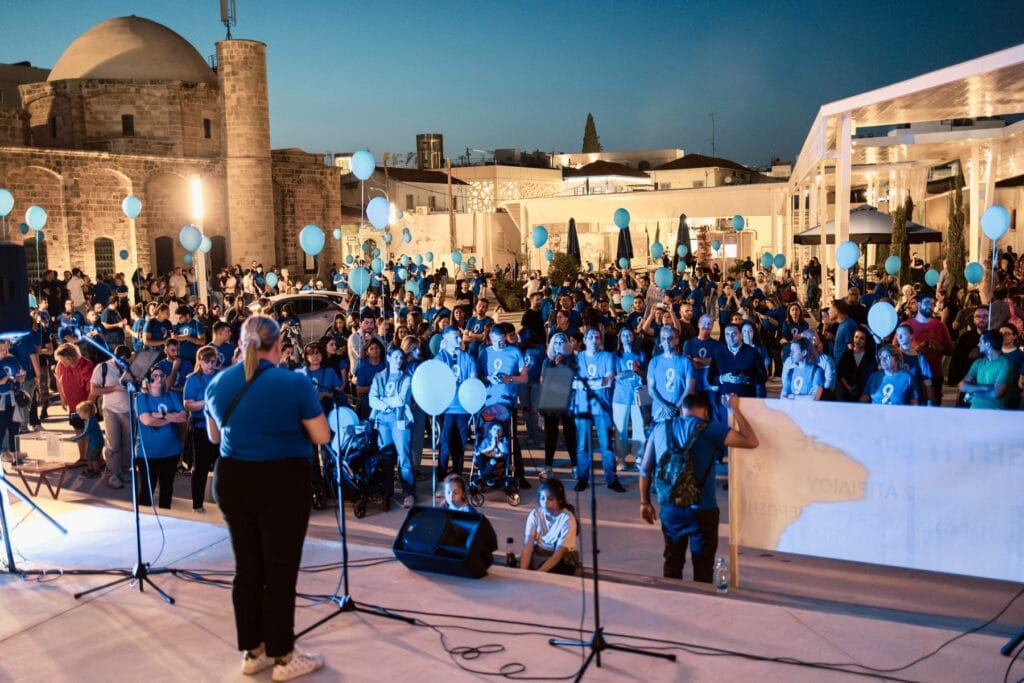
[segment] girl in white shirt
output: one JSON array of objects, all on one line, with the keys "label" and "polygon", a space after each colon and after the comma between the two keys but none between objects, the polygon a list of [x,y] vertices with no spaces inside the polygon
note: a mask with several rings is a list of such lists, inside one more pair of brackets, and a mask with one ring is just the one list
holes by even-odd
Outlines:
[{"label": "girl in white shirt", "polygon": [[560,480],[552,477],[544,480],[538,490],[538,506],[531,511],[526,522],[524,545],[520,566],[527,569],[570,575],[581,575],[582,568],[576,544],[578,525],[574,507],[566,501],[564,487]]}]

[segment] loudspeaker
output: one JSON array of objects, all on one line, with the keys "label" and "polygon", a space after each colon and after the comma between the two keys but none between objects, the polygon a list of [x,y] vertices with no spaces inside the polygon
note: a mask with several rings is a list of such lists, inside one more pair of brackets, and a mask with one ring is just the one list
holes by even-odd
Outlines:
[{"label": "loudspeaker", "polygon": [[575,378],[575,373],[573,369],[563,365],[546,367],[543,371],[539,395],[535,407],[538,412],[561,415],[566,412],[573,392],[572,383]]},{"label": "loudspeaker", "polygon": [[498,548],[496,535],[489,521],[481,513],[456,511],[439,508],[416,506],[410,509],[393,543],[393,550],[397,559],[410,569],[473,578],[482,578],[493,561],[493,554]]},{"label": "loudspeaker", "polygon": [[29,312],[29,285],[24,246],[10,242],[0,242],[0,338],[16,338],[31,331],[31,320]]}]

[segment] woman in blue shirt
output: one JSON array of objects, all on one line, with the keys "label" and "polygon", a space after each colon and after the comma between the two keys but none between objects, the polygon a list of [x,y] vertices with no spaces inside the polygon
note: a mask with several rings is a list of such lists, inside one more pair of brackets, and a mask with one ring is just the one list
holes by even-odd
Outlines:
[{"label": "woman in blue shirt", "polygon": [[885,405],[917,405],[919,400],[917,383],[910,373],[902,368],[902,359],[898,347],[882,346],[877,353],[877,360],[881,369],[871,374],[860,397],[859,401]]},{"label": "woman in blue shirt", "polygon": [[358,402],[357,411],[361,421],[369,417],[370,411],[368,396],[373,377],[385,368],[384,355],[384,347],[375,336],[365,343],[360,360],[355,369],[356,394]]},{"label": "woman in blue shirt", "polygon": [[634,347],[635,338],[633,332],[627,328],[621,328],[619,335],[619,347],[615,359],[615,382],[612,400],[612,417],[616,432],[616,456],[620,467],[624,465],[626,457],[631,450],[638,465],[642,456],[645,439],[643,413],[638,392],[643,383],[643,378],[646,372],[646,357]]},{"label": "woman in blue shirt", "polygon": [[822,370],[816,363],[815,353],[811,342],[803,337],[796,337],[791,341],[789,362],[783,373],[782,383],[781,398],[785,399],[820,400],[824,389],[824,374]]},{"label": "woman in blue shirt", "polygon": [[16,451],[15,438],[19,431],[20,423],[15,421],[15,393],[18,389],[18,383],[25,378],[26,372],[20,365],[15,357],[10,354],[10,342],[6,340],[0,340],[0,449],[5,455]]},{"label": "woman in blue shirt", "polygon": [[215,347],[208,345],[200,348],[196,353],[197,367],[185,380],[183,395],[184,408],[189,411],[187,437],[193,453],[193,469],[191,479],[191,488],[193,507],[193,512],[203,514],[205,510],[204,506],[206,483],[218,456],[218,448],[209,441],[204,411],[205,405],[205,391],[218,371],[219,361],[219,353]]},{"label": "woman in blue shirt", "polygon": [[387,367],[373,378],[369,394],[369,404],[372,410],[371,420],[375,421],[381,449],[394,443],[403,491],[403,507],[408,508],[415,504],[415,479],[413,465],[410,457],[411,431],[413,416],[410,406],[412,377],[405,369],[405,356],[401,349],[392,348],[387,355]]},{"label": "woman in blue shirt", "polygon": [[143,476],[139,477],[139,505],[148,506],[152,504],[152,491],[155,486],[159,489],[159,507],[170,509],[173,496],[173,485],[182,448],[177,425],[185,423],[187,416],[182,400],[177,393],[165,391],[165,372],[154,366],[150,371],[144,392],[136,395],[136,408],[139,424],[136,445],[136,467]]},{"label": "woman in blue shirt", "polygon": [[302,356],[303,366],[294,371],[304,376],[309,380],[316,391],[325,413],[331,409],[336,401],[340,398],[342,406],[347,403],[341,393],[342,386],[341,381],[337,374],[332,368],[322,366],[323,354],[321,345],[311,341],[303,347]]},{"label": "woman in blue shirt", "polygon": [[237,563],[232,593],[238,646],[244,652],[242,672],[251,675],[273,666],[275,680],[287,680],[322,667],[323,658],[294,650],[295,589],[312,499],[310,464],[313,446],[328,443],[331,434],[313,388],[304,376],[276,367],[280,361],[282,339],[276,322],[264,316],[252,316],[241,325],[240,342],[244,360],[217,375],[206,391],[207,427],[211,442],[220,444],[220,456],[215,469],[214,493],[229,529]]}]

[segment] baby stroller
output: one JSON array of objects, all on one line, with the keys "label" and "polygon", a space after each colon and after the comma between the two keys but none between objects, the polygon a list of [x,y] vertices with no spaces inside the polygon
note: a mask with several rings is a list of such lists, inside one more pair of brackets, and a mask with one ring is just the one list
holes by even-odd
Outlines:
[{"label": "baby stroller", "polygon": [[340,475],[343,498],[351,503],[356,518],[362,518],[366,515],[368,503],[373,502],[381,504],[383,511],[388,511],[394,494],[394,470],[397,454],[393,445],[383,448],[378,447],[377,434],[368,424],[361,424],[342,428],[332,436],[331,442],[323,447],[325,453],[324,464],[324,478],[329,483],[328,490],[333,498],[337,495],[336,462],[340,463],[341,469]]},{"label": "baby stroller", "polygon": [[507,502],[513,506],[518,506],[521,501],[519,490],[519,478],[515,468],[515,460],[512,456],[512,447],[514,435],[514,426],[511,411],[501,403],[486,408],[481,412],[478,426],[477,441],[473,456],[468,486],[469,501],[477,509],[485,504],[484,492],[501,489],[505,493]]}]

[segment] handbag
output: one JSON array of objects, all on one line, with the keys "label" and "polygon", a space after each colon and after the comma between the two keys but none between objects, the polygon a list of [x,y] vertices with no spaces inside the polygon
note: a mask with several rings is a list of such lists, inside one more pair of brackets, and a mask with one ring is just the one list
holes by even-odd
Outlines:
[{"label": "handbag", "polygon": [[695,507],[699,502],[701,493],[714,466],[714,459],[710,462],[698,486],[692,450],[697,439],[706,428],[708,423],[702,420],[697,423],[684,444],[680,447],[676,441],[673,427],[674,421],[668,419],[665,423],[666,435],[666,450],[660,457],[654,482],[659,504],[663,506],[670,504],[684,508]]},{"label": "handbag", "polygon": [[33,398],[24,390],[19,388],[14,391],[14,397],[15,405],[22,408],[30,407]]}]

